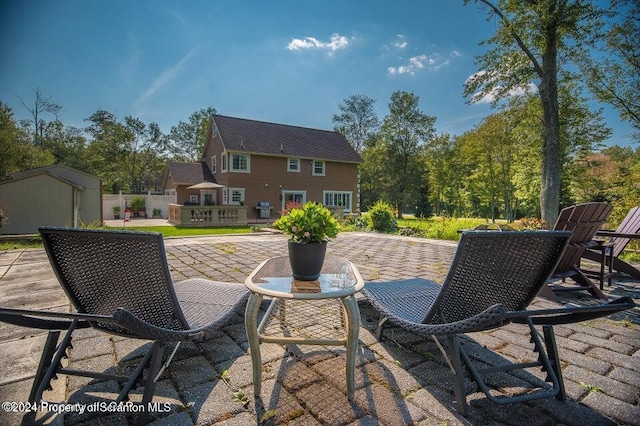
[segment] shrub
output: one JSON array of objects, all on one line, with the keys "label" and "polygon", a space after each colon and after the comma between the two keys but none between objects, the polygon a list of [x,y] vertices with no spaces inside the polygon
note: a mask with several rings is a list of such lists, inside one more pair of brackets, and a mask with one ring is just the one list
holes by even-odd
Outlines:
[{"label": "shrub", "polygon": [[372,230],[380,232],[391,233],[395,232],[398,227],[394,217],[392,207],[387,203],[380,200],[375,203],[370,209],[368,215],[370,225]]},{"label": "shrub", "polygon": [[543,230],[548,229],[547,225],[545,221],[541,219],[524,217],[517,221],[513,223],[514,227],[519,230]]},{"label": "shrub", "polygon": [[345,229],[352,230],[360,231],[367,230],[369,226],[368,221],[366,216],[356,215],[350,215],[345,218],[344,225]]},{"label": "shrub", "polygon": [[133,198],[132,198],[130,203],[130,207],[132,211],[136,212],[144,209],[146,204],[146,198],[143,196],[137,196]]}]

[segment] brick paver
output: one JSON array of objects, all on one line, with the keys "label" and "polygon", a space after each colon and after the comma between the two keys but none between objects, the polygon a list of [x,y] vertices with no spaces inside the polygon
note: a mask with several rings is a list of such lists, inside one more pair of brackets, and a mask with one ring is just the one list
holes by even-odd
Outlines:
[{"label": "brick paver", "polygon": [[[204,342],[182,344],[168,369],[160,379],[154,401],[160,403],[152,418],[155,425],[338,424],[370,425],[443,424],[640,424],[638,403],[640,379],[640,341],[639,312],[584,323],[555,327],[569,400],[564,402],[549,399],[503,406],[488,401],[471,380],[465,382],[470,408],[467,420],[456,413],[453,392],[453,377],[436,345],[399,329],[390,329],[390,337],[379,343],[372,334],[377,320],[373,309],[360,297],[362,323],[356,373],[356,393],[353,402],[347,399],[344,372],[344,348],[266,344],[261,347],[263,366],[263,393],[260,399],[253,398],[251,364],[243,321],[240,316],[215,339]],[[417,276],[442,282],[457,246],[452,242],[365,233],[343,233],[330,243],[327,254],[352,260],[366,281],[398,280]],[[172,276],[176,280],[198,277],[241,283],[261,261],[273,256],[286,254],[286,239],[280,235],[251,235],[166,239],[166,250]],[[53,274],[43,250],[30,249],[0,253],[0,306],[63,310],[69,305]],[[0,380],[0,400],[25,402],[44,340],[42,332],[0,324],[0,363],[5,374]],[[148,346],[147,342],[104,335],[88,329],[79,331],[69,361],[73,365],[91,366],[102,371],[130,366]],[[463,340],[472,359],[485,363],[535,359],[524,326],[513,324],[497,330],[471,334]],[[49,400],[87,403],[113,400],[119,388],[114,382],[96,383],[81,379],[62,376],[44,396]],[[88,412],[54,416],[38,412],[38,420],[71,425],[118,424],[130,422],[135,418],[125,413]],[[533,371],[497,374],[488,382],[501,392],[522,391],[544,378],[542,373]],[[604,291],[640,298],[640,283],[615,275],[613,286]],[[30,424],[31,417],[16,413],[0,412],[0,424]],[[590,297],[570,293],[561,297],[580,303],[593,303]],[[556,306],[543,299],[535,299],[536,307]],[[140,388],[131,394],[132,401],[141,400]],[[246,394],[246,402],[238,399],[236,391]]]}]

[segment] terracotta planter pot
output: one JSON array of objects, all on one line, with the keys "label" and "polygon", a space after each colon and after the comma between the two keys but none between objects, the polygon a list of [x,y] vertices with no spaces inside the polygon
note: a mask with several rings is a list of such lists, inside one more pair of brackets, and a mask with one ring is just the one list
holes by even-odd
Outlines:
[{"label": "terracotta planter pot", "polygon": [[293,278],[300,281],[311,281],[315,280],[319,277],[324,261],[326,252],[327,242],[303,244],[288,242],[289,254],[289,258],[291,266]]}]

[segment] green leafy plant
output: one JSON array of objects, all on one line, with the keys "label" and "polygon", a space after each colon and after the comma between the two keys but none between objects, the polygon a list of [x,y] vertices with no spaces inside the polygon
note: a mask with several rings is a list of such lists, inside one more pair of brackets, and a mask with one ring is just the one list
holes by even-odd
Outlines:
[{"label": "green leafy plant", "polygon": [[293,208],[286,213],[274,223],[274,227],[289,235],[291,241],[297,243],[320,243],[336,236],[339,231],[339,226],[338,221],[334,218],[329,210],[320,203],[308,202],[300,208]]},{"label": "green leafy plant", "polygon": [[137,196],[133,198],[132,198],[130,202],[130,207],[132,211],[136,212],[144,209],[146,204],[146,200],[145,197],[141,196]]},{"label": "green leafy plant", "polygon": [[394,233],[397,229],[397,223],[394,217],[392,208],[389,204],[381,200],[375,203],[368,212],[368,216],[371,227],[374,231],[389,233]]},{"label": "green leafy plant", "polygon": [[592,385],[588,383],[580,381],[579,384],[582,387],[586,389],[589,394],[596,392],[599,392],[603,389],[595,385]]},{"label": "green leafy plant", "polygon": [[244,391],[240,389],[235,389],[231,384],[229,380],[228,374],[228,370],[224,370],[221,375],[221,379],[227,386],[232,392],[232,399],[236,402],[240,403],[246,407],[249,403],[248,397]]}]

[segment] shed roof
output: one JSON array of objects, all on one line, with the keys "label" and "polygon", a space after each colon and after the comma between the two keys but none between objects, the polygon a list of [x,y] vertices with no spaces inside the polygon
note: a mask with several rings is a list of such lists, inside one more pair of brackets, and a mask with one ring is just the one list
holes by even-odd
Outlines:
[{"label": "shed roof", "polygon": [[364,161],[340,133],[333,131],[320,130],[281,124],[217,115],[212,115],[212,121],[221,137],[223,145],[227,151],[243,151],[268,155],[315,159],[344,162],[360,163]]}]

